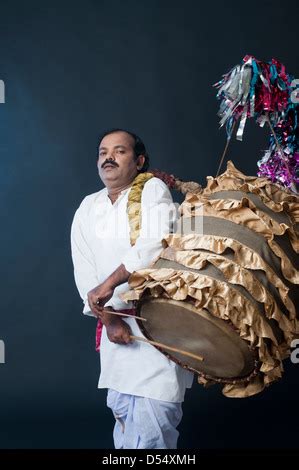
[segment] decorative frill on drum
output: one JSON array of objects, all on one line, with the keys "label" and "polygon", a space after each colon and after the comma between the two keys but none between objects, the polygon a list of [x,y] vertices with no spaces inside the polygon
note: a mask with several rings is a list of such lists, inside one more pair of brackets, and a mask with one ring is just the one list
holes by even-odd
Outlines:
[{"label": "decorative frill on drum", "polygon": [[227,171],[217,178],[208,177],[208,186],[196,194],[189,192],[180,208],[181,216],[175,231],[163,240],[164,250],[150,268],[133,273],[129,281],[131,290],[122,297],[126,300],[140,300],[145,296],[160,297],[192,303],[198,309],[205,309],[212,315],[229,323],[256,354],[259,363],[258,372],[241,379],[227,380],[200,375],[198,382],[208,384],[220,381],[224,383],[223,394],[230,397],[244,397],[256,394],[282,376],[284,359],[289,356],[291,340],[299,335],[298,313],[295,308],[298,304],[299,264],[298,256],[299,248],[298,226],[299,218],[299,198],[291,192],[263,178],[251,177],[242,174],[229,161]]}]

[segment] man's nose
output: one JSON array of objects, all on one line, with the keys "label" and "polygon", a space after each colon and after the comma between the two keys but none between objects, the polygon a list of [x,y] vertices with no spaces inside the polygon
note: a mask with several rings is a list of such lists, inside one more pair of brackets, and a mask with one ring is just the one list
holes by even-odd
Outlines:
[{"label": "man's nose", "polygon": [[113,154],[110,154],[108,153],[104,155],[99,157],[99,162],[102,166],[106,161],[115,161],[115,158]]}]

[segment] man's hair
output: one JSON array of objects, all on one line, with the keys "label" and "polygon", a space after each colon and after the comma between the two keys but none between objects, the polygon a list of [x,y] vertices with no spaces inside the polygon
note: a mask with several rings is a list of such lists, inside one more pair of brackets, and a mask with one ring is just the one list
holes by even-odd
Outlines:
[{"label": "man's hair", "polygon": [[144,144],[140,137],[133,133],[127,130],[118,128],[114,128],[107,130],[102,133],[99,138],[99,143],[101,142],[104,137],[110,134],[117,132],[125,132],[131,136],[132,136],[135,142],[134,147],[135,161],[141,155],[145,156],[145,160],[143,166],[140,170],[137,171],[140,173],[145,172],[148,170],[149,166],[149,156],[147,152]]}]

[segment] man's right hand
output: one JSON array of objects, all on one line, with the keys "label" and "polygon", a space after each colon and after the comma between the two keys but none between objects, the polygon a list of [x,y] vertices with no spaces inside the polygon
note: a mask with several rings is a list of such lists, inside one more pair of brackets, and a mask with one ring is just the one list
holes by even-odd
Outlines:
[{"label": "man's right hand", "polygon": [[130,337],[132,333],[129,325],[124,321],[120,318],[112,315],[109,316],[114,318],[109,319],[109,321],[105,323],[108,339],[112,342],[119,344],[127,344],[131,342],[132,341]]}]

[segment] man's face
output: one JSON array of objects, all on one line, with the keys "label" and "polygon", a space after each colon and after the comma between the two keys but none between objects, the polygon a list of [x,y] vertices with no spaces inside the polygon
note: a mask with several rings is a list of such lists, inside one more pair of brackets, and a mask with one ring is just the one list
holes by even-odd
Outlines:
[{"label": "man's face", "polygon": [[135,161],[134,146],[134,138],[125,132],[117,131],[104,137],[100,143],[99,147],[98,170],[101,179],[106,186],[116,187],[129,184],[135,177],[142,166],[145,158],[141,156]]}]

